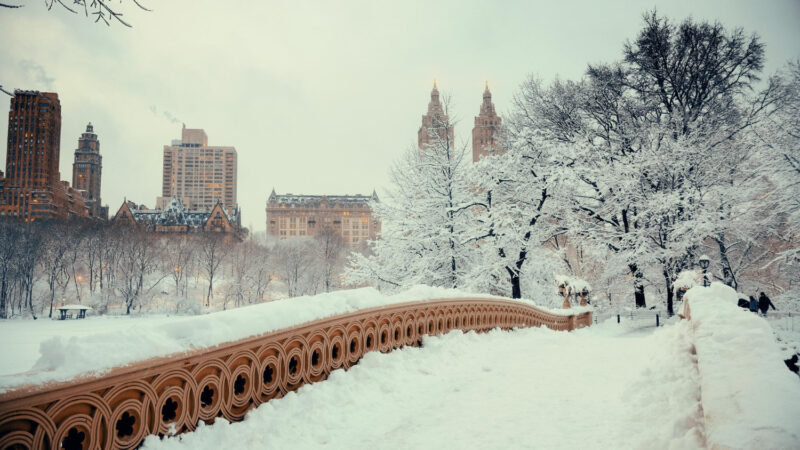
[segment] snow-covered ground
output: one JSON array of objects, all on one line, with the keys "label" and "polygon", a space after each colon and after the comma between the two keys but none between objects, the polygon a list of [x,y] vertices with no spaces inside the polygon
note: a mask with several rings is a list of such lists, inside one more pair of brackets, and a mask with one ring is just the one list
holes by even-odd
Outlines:
[{"label": "snow-covered ground", "polygon": [[405,348],[388,354],[370,353],[348,371],[334,371],[327,381],[307,386],[253,410],[243,422],[230,424],[222,420],[211,426],[203,426],[194,432],[166,440],[150,437],[145,444],[146,449],[276,448],[315,448],[348,449],[389,448],[501,449],[518,448],[703,448],[703,443],[697,374],[687,340],[686,323],[670,327],[638,329],[621,326],[614,321],[569,333],[536,328],[505,332],[497,330],[484,334],[453,332],[441,337],[425,338],[423,348]]},{"label": "snow-covered ground", "polygon": [[[198,316],[150,316],[139,318],[99,317],[80,320],[55,321],[46,319],[10,321],[0,324],[0,370],[0,392],[25,384],[68,380],[78,375],[90,372],[100,374],[109,369],[154,357],[175,354],[216,345],[286,328],[318,319],[369,308],[412,301],[422,301],[446,298],[501,298],[449,289],[416,286],[403,292],[387,296],[372,288],[344,290],[326,294],[281,300]],[[558,314],[576,313],[579,309],[567,310],[554,310]]]}]

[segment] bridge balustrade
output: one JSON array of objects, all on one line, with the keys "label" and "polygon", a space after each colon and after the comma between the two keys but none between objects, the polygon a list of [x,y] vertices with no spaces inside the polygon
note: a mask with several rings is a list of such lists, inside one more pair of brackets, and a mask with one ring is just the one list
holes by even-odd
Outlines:
[{"label": "bridge balustrade", "polygon": [[84,449],[135,448],[150,434],[165,435],[193,431],[200,420],[210,425],[219,416],[231,421],[241,421],[249,410],[272,399],[279,398],[305,384],[324,380],[333,370],[350,368],[368,351],[387,352],[403,346],[421,346],[423,335],[439,335],[455,329],[483,332],[496,328],[509,329],[517,327],[545,326],[554,330],[570,330],[591,325],[591,312],[562,315],[553,314],[521,302],[483,299],[447,299],[386,306],[323,319],[294,327],[183,354],[151,359],[112,370],[99,376],[89,374],[67,382],[21,387],[0,395],[0,449],[15,448],[39,449],[44,448]]}]

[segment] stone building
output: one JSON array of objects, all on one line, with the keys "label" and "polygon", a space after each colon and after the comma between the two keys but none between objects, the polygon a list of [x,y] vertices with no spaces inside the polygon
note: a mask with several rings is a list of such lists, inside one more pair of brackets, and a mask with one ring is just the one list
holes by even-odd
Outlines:
[{"label": "stone building", "polygon": [[91,123],[89,123],[79,139],[77,148],[74,155],[73,172],[73,187],[81,192],[87,207],[89,216],[98,219],[108,220],[108,207],[103,207],[101,203],[101,185],[102,157],[99,150],[100,143]]},{"label": "stone building", "polygon": [[483,156],[490,154],[498,154],[504,152],[498,139],[502,124],[502,119],[496,114],[494,105],[491,99],[491,93],[486,83],[479,115],[475,117],[474,127],[472,133],[473,161],[476,162]]},{"label": "stone building", "polygon": [[359,246],[369,240],[374,240],[380,231],[380,221],[373,215],[370,203],[379,201],[376,193],[373,191],[372,195],[295,195],[291,194],[277,195],[273,189],[268,199],[266,208],[267,224],[267,234],[281,239],[295,237],[312,236],[327,228],[332,230],[342,237],[345,244],[352,246]]},{"label": "stone building", "polygon": [[431,98],[429,102],[427,114],[422,116],[422,122],[418,132],[418,147],[422,149],[438,143],[445,143],[450,146],[454,145],[454,128],[445,112],[442,104],[440,100],[439,92],[435,80],[431,94]]},{"label": "stone building", "polygon": [[157,207],[164,209],[173,196],[179,198],[188,210],[210,210],[219,202],[230,215],[237,209],[237,153],[234,147],[224,146],[209,146],[207,134],[201,129],[188,129],[183,125],[181,140],[173,140],[171,145],[164,146],[163,161],[162,196],[157,199]]},{"label": "stone building", "polygon": [[45,93],[37,91],[15,90],[14,95],[11,99],[9,113],[5,179],[0,182],[2,189],[0,193],[0,216],[13,217],[26,221],[58,218],[87,217],[88,211],[80,192],[70,187],[68,182],[61,181],[59,172],[61,117],[60,104],[57,93]]},{"label": "stone building", "polygon": [[241,227],[241,216],[238,208],[234,210],[232,215],[228,214],[219,202],[209,210],[192,210],[185,207],[179,198],[173,197],[164,209],[149,209],[143,205],[138,205],[130,201],[124,201],[122,205],[112,219],[112,224],[116,226],[133,226],[148,232],[181,234],[192,233],[221,233],[231,235],[241,240],[247,235],[247,229]]}]

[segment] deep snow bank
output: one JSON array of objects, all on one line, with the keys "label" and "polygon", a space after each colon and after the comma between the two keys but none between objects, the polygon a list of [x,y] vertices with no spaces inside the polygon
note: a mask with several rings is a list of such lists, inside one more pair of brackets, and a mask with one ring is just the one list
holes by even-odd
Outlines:
[{"label": "deep snow bank", "polygon": [[800,448],[800,380],[785,367],[780,349],[776,342],[770,325],[762,318],[737,306],[737,292],[721,283],[713,283],[709,288],[695,287],[687,292],[685,298],[690,309],[692,337],[696,349],[707,440],[710,447],[739,449]]},{"label": "deep snow bank", "polygon": [[[408,290],[391,296],[384,295],[372,288],[337,291],[333,293],[287,299],[199,316],[182,316],[156,320],[140,320],[136,327],[120,326],[110,330],[107,323],[103,323],[102,331],[70,337],[68,333],[42,341],[39,348],[40,356],[31,371],[20,374],[0,376],[0,392],[25,384],[68,380],[87,372],[99,374],[112,368],[155,357],[169,355],[213,346],[294,326],[315,320],[365,309],[406,302],[450,298],[480,298],[509,300],[504,298],[472,294],[462,291],[424,286],[415,286]],[[554,314],[576,314],[583,310],[574,309],[569,311],[553,310]],[[63,322],[50,322],[51,326],[67,330]]]}]

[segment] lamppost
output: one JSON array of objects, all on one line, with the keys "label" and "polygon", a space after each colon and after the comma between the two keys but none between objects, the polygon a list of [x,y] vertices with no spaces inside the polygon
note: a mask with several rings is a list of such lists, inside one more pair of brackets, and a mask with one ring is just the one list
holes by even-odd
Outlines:
[{"label": "lamppost", "polygon": [[707,270],[710,264],[710,260],[708,256],[704,254],[699,258],[699,264],[703,272],[703,286],[706,287],[710,286],[710,284],[707,275]]}]

